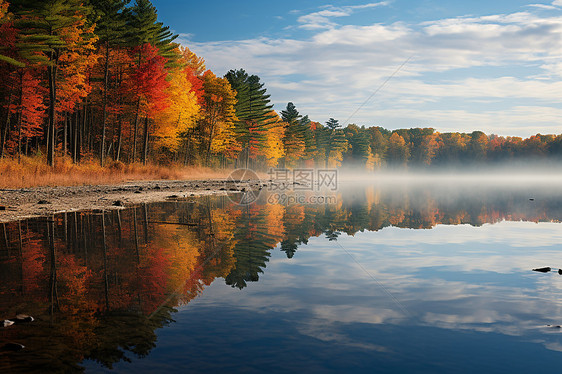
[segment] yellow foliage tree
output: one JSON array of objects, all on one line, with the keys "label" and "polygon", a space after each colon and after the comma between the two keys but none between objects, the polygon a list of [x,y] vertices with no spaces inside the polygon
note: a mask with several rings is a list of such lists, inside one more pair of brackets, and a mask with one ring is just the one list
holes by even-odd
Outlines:
[{"label": "yellow foliage tree", "polygon": [[275,111],[271,111],[270,114],[272,118],[269,123],[267,128],[266,137],[262,150],[264,156],[266,160],[267,165],[273,167],[277,165],[279,159],[285,156],[285,149],[283,144],[283,140],[285,132],[285,124],[277,114]]},{"label": "yellow foliage tree", "polygon": [[206,70],[205,60],[201,57],[199,57],[194,53],[187,47],[179,46],[179,52],[182,56],[182,60],[186,61],[188,67],[192,69],[196,76],[201,76]]},{"label": "yellow foliage tree", "polygon": [[210,71],[206,71],[202,77],[204,92],[202,98],[202,117],[200,121],[201,129],[204,137],[206,137],[206,162],[209,163],[211,153],[235,154],[239,151],[240,147],[236,140],[234,129],[234,123],[238,120],[235,113],[236,93],[231,87],[227,79],[218,77]]},{"label": "yellow foliage tree", "polygon": [[180,134],[186,132],[190,129],[194,128],[199,117],[200,109],[196,93],[192,88],[192,84],[189,79],[190,69],[189,65],[190,61],[182,51],[178,49],[177,52],[180,56],[179,61],[184,65],[168,72],[168,80],[170,84],[167,90],[170,104],[167,108],[157,114],[155,119],[156,127],[154,130],[154,134],[157,140],[157,147],[164,147],[173,152],[177,152],[180,144]]},{"label": "yellow foliage tree", "polygon": [[62,38],[66,43],[67,47],[59,57],[59,63],[58,78],[60,78],[58,99],[59,105],[56,109],[60,112],[68,112],[74,110],[75,105],[90,93],[92,88],[89,82],[88,74],[101,56],[100,52],[96,50],[95,44],[99,38],[94,35],[95,25],[86,25],[86,18],[79,18],[76,22],[65,28]]}]

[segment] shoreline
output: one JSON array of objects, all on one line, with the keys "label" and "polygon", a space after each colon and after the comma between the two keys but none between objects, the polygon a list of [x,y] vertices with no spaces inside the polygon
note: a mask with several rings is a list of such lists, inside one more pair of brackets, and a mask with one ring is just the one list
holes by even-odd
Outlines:
[{"label": "shoreline", "polygon": [[58,213],[81,211],[123,209],[136,204],[153,202],[166,201],[176,198],[183,198],[214,195],[226,195],[230,193],[239,191],[240,187],[251,188],[251,184],[260,183],[256,181],[248,181],[235,187],[229,188],[225,179],[210,179],[208,180],[161,180],[133,181],[116,184],[100,185],[41,187],[18,189],[0,189],[0,223],[4,223],[32,218],[49,216]]}]

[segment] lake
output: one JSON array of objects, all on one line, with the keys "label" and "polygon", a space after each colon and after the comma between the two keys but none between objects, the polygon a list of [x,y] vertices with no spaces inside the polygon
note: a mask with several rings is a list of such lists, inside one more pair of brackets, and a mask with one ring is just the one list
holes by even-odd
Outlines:
[{"label": "lake", "polygon": [[[559,183],[488,183],[463,180],[455,182],[398,180],[388,183],[343,182],[320,204],[315,192],[286,192],[304,196],[298,204],[286,204],[276,192],[263,190],[256,202],[241,206],[236,195],[187,199],[142,205],[120,211],[68,213],[0,225],[0,321],[24,312],[35,317],[33,322],[0,328],[0,346],[12,341],[26,345],[21,352],[0,351],[0,372],[47,372],[126,373],[185,372],[280,373],[285,372],[380,373],[524,373],[556,370],[562,360],[562,278],[557,269],[562,266],[562,197]],[[532,271],[551,266],[550,272]]]}]

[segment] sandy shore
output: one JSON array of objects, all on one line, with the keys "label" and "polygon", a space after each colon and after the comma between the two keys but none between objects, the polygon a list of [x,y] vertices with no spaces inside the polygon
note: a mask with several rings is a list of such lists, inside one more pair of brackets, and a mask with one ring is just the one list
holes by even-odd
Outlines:
[{"label": "sandy shore", "polygon": [[244,185],[228,183],[224,180],[186,181],[159,181],[143,181],[129,182],[113,185],[74,186],[68,187],[42,187],[10,190],[6,189],[0,189],[0,222],[8,222],[28,218],[45,216],[61,212],[101,209],[118,209],[140,203],[163,201],[193,196],[214,195],[224,195],[238,191],[244,188],[254,188],[259,187],[259,181],[247,181]]}]

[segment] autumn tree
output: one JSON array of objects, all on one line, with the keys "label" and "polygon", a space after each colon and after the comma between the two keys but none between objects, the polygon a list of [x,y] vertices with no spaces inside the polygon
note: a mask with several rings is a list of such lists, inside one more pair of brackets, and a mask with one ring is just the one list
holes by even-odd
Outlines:
[{"label": "autumn tree", "polygon": [[389,139],[388,143],[387,156],[387,161],[389,165],[396,166],[406,166],[410,155],[409,149],[403,137],[396,132],[394,132]]},{"label": "autumn tree", "polygon": [[486,160],[487,153],[488,139],[487,135],[480,131],[474,131],[470,136],[470,140],[467,146],[468,157],[470,157],[471,161],[476,162],[485,162]]},{"label": "autumn tree", "polygon": [[211,152],[223,150],[234,145],[230,142],[235,138],[235,125],[237,118],[235,113],[236,97],[235,91],[231,88],[230,84],[226,78],[219,78],[210,71],[206,71],[202,78],[204,95],[201,103],[203,114],[200,123],[203,135],[206,139],[205,154],[205,163],[209,165]]},{"label": "autumn tree", "polygon": [[23,51],[25,58],[32,59],[38,54],[45,56],[47,72],[47,84],[49,88],[47,142],[47,161],[50,166],[54,165],[56,129],[57,119],[57,110],[59,77],[58,73],[61,62],[70,57],[64,53],[86,54],[97,38],[92,32],[92,27],[87,17],[91,9],[78,0],[56,0],[40,3],[32,3],[22,0],[17,0],[12,3],[18,11],[20,18],[16,24],[22,36],[22,42],[29,46]]},{"label": "autumn tree", "polygon": [[42,134],[43,121],[46,108],[44,104],[44,97],[45,91],[41,85],[41,80],[31,70],[27,70],[20,73],[20,81],[19,104],[14,108],[17,113],[17,132],[18,136],[17,147],[18,155],[22,155],[22,141],[25,139],[26,146],[29,140]]},{"label": "autumn tree", "polygon": [[[145,45],[151,45],[155,47],[157,52],[164,63],[164,67],[176,56],[173,51],[178,47],[173,41],[177,36],[170,32],[168,27],[157,21],[157,13],[156,9],[149,0],[136,0],[134,5],[129,9],[127,25],[130,45],[134,47],[134,52],[137,62],[136,69],[140,70],[144,63],[143,60],[147,57],[142,53],[150,49]],[[138,127],[141,113],[141,93],[137,92],[134,96],[136,97],[136,105],[133,134],[132,159],[136,161]],[[148,149],[148,129],[149,121],[145,118],[144,141],[142,161],[146,163],[146,156]],[[155,58],[152,54],[149,58]]]},{"label": "autumn tree", "polygon": [[156,115],[156,127],[153,133],[158,141],[159,147],[173,153],[178,153],[180,144],[180,135],[190,132],[195,126],[200,113],[199,96],[202,95],[202,82],[198,79],[193,80],[194,72],[191,62],[191,52],[187,49],[177,49],[178,60],[182,65],[168,70],[168,100],[170,105]]},{"label": "autumn tree", "polygon": [[8,12],[9,4],[6,0],[0,0],[0,34],[1,38],[0,45],[0,61],[13,66],[23,67],[26,65],[22,62],[17,60],[14,55],[15,39],[16,31],[13,27],[12,14]]},{"label": "autumn tree", "polygon": [[8,12],[8,8],[9,4],[3,0],[0,0],[0,73],[2,77],[0,81],[0,159],[4,156],[5,147],[8,137],[10,126],[11,114],[13,113],[15,101],[18,90],[18,78],[21,78],[22,72],[17,73],[17,67],[22,67],[26,65],[19,61],[16,47],[18,30],[13,26],[12,14]]},{"label": "autumn tree", "polygon": [[169,106],[168,93],[167,91],[171,84],[167,80],[166,59],[158,54],[158,49],[148,43],[136,48],[140,49],[139,55],[145,56],[143,61],[136,71],[131,75],[131,91],[132,95],[136,95],[138,113],[143,115],[145,120],[142,162],[146,164],[148,155],[149,137],[150,132],[149,127],[151,121],[155,118],[156,114],[164,110]]},{"label": "autumn tree", "polygon": [[[276,166],[280,160],[286,155],[284,144],[285,134],[285,124],[277,114],[275,112],[271,113],[272,118],[268,123],[268,130],[266,134],[266,138],[263,149],[263,156],[265,157],[267,166],[272,167]],[[276,117],[272,117],[274,113]]]},{"label": "autumn tree", "polygon": [[127,20],[125,11],[126,6],[131,0],[91,0],[92,5],[97,19],[96,32],[99,38],[99,46],[104,49],[103,58],[103,78],[102,119],[102,129],[100,150],[99,154],[100,160],[100,164],[104,166],[106,137],[108,94],[110,82],[110,76],[109,74],[111,62],[111,52],[116,48],[125,44],[127,40],[126,28]]},{"label": "autumn tree", "polygon": [[373,158],[374,164],[380,167],[385,162],[388,145],[388,139],[390,136],[390,132],[387,130],[380,127],[371,127],[367,129],[369,134],[370,142],[370,146]]}]

